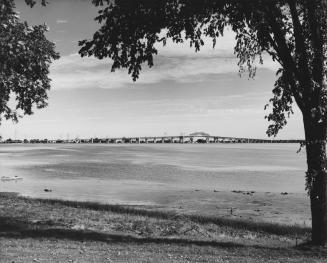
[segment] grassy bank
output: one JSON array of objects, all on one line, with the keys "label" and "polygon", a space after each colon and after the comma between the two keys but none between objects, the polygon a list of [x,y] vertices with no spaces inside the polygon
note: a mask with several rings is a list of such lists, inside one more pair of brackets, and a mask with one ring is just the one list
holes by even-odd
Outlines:
[{"label": "grassy bank", "polygon": [[325,249],[313,249],[303,245],[308,239],[310,232],[309,228],[218,217],[208,216],[178,214],[174,212],[153,210],[145,207],[113,205],[105,205],[96,203],[26,198],[3,192],[0,196],[0,250],[1,262],[325,262],[326,253]]}]

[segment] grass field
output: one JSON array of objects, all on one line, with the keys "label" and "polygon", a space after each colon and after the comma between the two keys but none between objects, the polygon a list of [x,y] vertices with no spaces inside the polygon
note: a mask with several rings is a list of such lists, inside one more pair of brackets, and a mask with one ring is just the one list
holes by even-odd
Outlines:
[{"label": "grass field", "polygon": [[111,205],[83,202],[24,198],[12,193],[0,193],[0,262],[7,262],[326,262],[327,250],[323,248],[313,248],[305,244],[310,238],[310,228],[302,226],[276,224],[264,222],[209,216],[182,214],[171,211],[154,210],[150,207]]}]

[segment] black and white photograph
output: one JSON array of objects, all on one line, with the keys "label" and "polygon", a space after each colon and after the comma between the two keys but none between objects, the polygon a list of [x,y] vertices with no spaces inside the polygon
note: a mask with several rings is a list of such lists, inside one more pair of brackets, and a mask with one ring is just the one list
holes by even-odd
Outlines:
[{"label": "black and white photograph", "polygon": [[171,263],[299,263],[327,263],[327,0],[0,0],[0,262],[7,263]]}]

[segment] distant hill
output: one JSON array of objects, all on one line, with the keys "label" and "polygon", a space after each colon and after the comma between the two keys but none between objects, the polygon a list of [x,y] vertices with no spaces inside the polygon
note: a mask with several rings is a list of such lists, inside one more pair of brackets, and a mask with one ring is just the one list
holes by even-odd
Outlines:
[{"label": "distant hill", "polygon": [[210,136],[208,133],[202,132],[196,132],[192,133],[188,136],[201,136],[205,137]]}]

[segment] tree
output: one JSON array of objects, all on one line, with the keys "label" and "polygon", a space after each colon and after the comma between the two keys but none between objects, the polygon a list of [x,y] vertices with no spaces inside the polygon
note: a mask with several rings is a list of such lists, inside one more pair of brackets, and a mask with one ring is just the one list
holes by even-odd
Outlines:
[{"label": "tree", "polygon": [[[24,114],[33,114],[33,106],[40,108],[47,106],[47,92],[50,88],[49,70],[49,66],[52,61],[59,58],[59,54],[55,52],[55,45],[46,39],[45,33],[49,28],[45,25],[30,26],[25,22],[20,21],[19,16],[14,10],[15,5],[13,0],[0,0],[0,122],[2,117],[16,121]],[[32,7],[37,2],[33,0],[25,0],[26,4]],[[43,5],[47,4],[45,0],[40,0]]]},{"label": "tree", "polygon": [[100,59],[109,57],[113,60],[112,71],[121,68],[127,68],[134,81],[138,78],[143,63],[147,63],[149,67],[153,67],[153,58],[158,52],[154,43],[166,43],[168,38],[177,43],[181,43],[186,40],[190,41],[190,45],[197,51],[204,45],[203,36],[210,37],[214,46],[226,27],[230,27],[236,34],[236,40],[235,53],[239,60],[238,64],[241,72],[248,71],[250,77],[254,77],[256,69],[254,61],[262,61],[262,56],[265,52],[270,55],[272,59],[280,64],[280,68],[276,73],[278,77],[273,89],[273,97],[269,100],[273,111],[265,117],[271,122],[267,131],[268,136],[276,136],[279,130],[287,124],[287,119],[292,112],[292,105],[295,100],[303,115],[308,170],[306,174],[306,186],[311,202],[312,224],[312,244],[325,245],[327,242],[327,182],[326,161],[327,101],[326,72],[327,68],[326,56],[327,40],[326,36],[327,10],[327,0],[201,0],[93,0],[94,5],[100,8],[98,15],[95,20],[101,24],[100,29],[94,33],[93,39],[80,41],[80,56],[94,56]]}]

